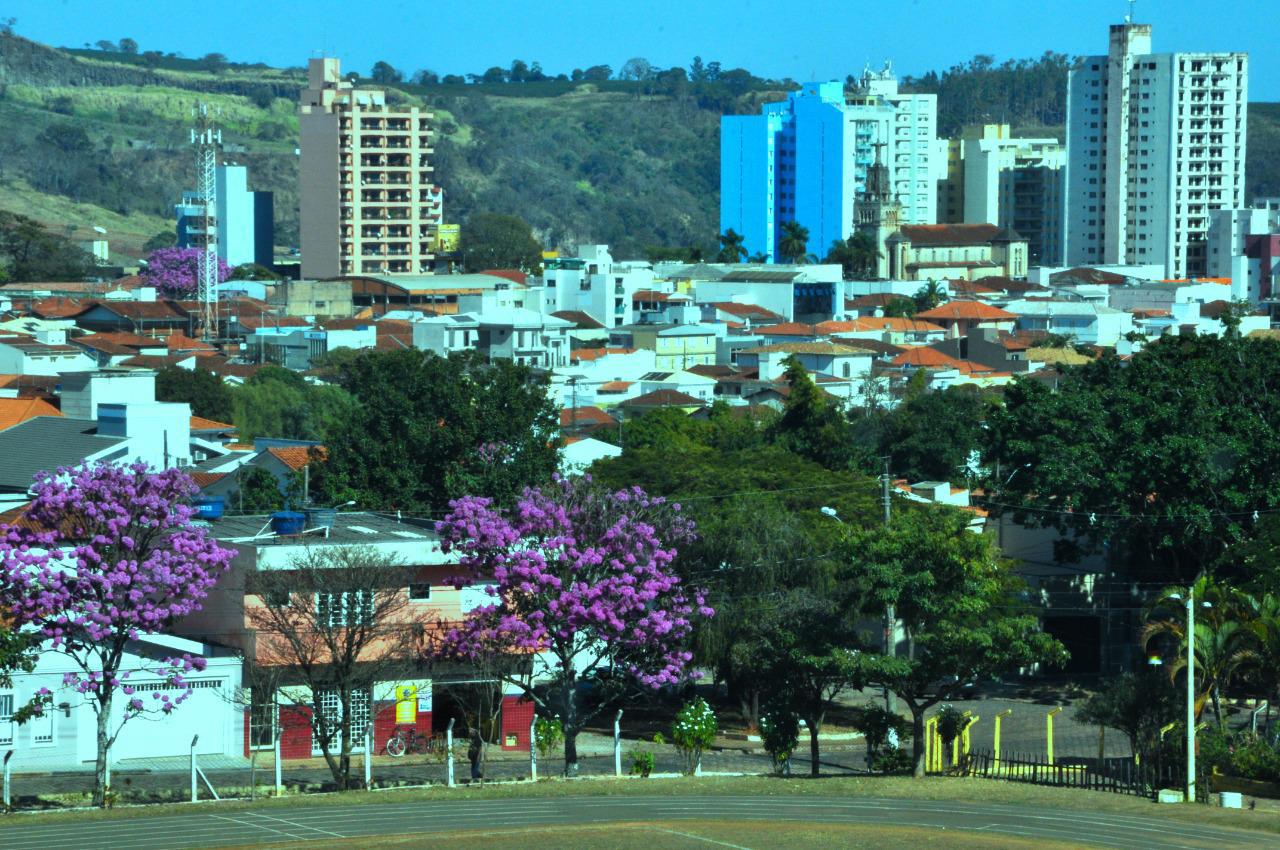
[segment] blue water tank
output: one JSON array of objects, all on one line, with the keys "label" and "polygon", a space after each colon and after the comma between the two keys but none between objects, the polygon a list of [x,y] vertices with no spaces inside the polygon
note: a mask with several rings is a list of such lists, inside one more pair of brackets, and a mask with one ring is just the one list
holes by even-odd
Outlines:
[{"label": "blue water tank", "polygon": [[208,496],[195,499],[193,503],[198,518],[204,520],[215,520],[220,519],[223,515],[225,507],[225,497],[216,497]]},{"label": "blue water tank", "polygon": [[271,514],[271,530],[278,535],[298,535],[304,530],[305,514],[291,511],[281,511]]}]

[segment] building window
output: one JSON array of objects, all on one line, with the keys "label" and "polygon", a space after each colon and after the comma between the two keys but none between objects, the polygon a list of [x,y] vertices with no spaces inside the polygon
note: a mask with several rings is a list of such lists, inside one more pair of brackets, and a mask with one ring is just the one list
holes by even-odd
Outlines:
[{"label": "building window", "polygon": [[316,595],[317,617],[319,624],[330,628],[357,625],[369,625],[373,619],[373,590],[356,590],[336,593],[322,591]]},{"label": "building window", "polygon": [[7,746],[13,744],[13,731],[14,725],[11,720],[14,710],[14,695],[10,693],[0,693],[0,746]]},{"label": "building window", "polygon": [[277,721],[277,708],[274,690],[255,688],[251,690],[249,720],[250,728],[249,733],[251,749],[269,749],[274,746]]},{"label": "building window", "polygon": [[409,598],[412,600],[431,600],[431,586],[430,582],[414,582],[409,585]]},{"label": "building window", "polygon": [[25,724],[30,731],[30,742],[32,746],[51,746],[55,743],[54,724],[54,711],[48,706],[41,715],[30,718]]}]

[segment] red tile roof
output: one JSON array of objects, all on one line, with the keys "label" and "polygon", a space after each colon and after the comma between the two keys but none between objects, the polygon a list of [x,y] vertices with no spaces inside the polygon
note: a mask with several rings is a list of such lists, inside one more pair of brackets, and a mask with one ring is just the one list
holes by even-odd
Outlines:
[{"label": "red tile roof", "polygon": [[968,300],[952,300],[926,311],[917,313],[914,318],[941,321],[971,320],[989,321],[1012,320],[1018,318],[1015,314],[983,302]]},{"label": "red tile roof", "polygon": [[169,301],[154,301],[150,302],[132,301],[116,301],[104,300],[83,308],[77,315],[82,315],[95,307],[99,307],[118,316],[134,320],[158,320],[186,321],[186,316],[176,305]]},{"label": "red tile roof", "polygon": [[63,318],[69,318],[79,314],[89,306],[96,304],[96,300],[64,297],[50,297],[33,302],[30,307],[30,312],[39,317],[48,319]]},{"label": "red tile roof", "polygon": [[984,245],[999,237],[1002,232],[1000,227],[990,224],[935,224],[931,225],[903,225],[899,230],[911,243],[913,247]]},{"label": "red tile roof", "polygon": [[124,332],[103,332],[75,337],[69,337],[68,341],[77,345],[110,354],[120,354],[133,355],[144,349],[165,349],[166,345],[164,341],[151,337]]},{"label": "red tile roof", "polygon": [[634,384],[634,382],[624,381],[611,381],[601,384],[597,389],[597,394],[610,394],[623,393]]},{"label": "red tile roof", "polygon": [[610,354],[627,354],[634,353],[635,349],[627,348],[584,348],[571,351],[570,356],[570,362],[591,361]]},{"label": "red tile roof", "polygon": [[944,333],[946,329],[938,325],[916,319],[899,317],[863,317],[844,321],[825,321],[814,326],[816,330],[825,335],[840,333],[882,331],[924,333]]},{"label": "red tile roof", "polygon": [[617,425],[616,420],[600,408],[593,406],[581,406],[577,408],[565,408],[560,411],[560,426],[563,428],[575,425],[582,427],[590,425]]},{"label": "red tile roof", "polygon": [[208,352],[217,351],[216,347],[212,345],[177,332],[174,332],[165,337],[164,342],[171,353],[204,351]]},{"label": "red tile roof", "polygon": [[194,471],[189,473],[192,480],[199,488],[203,489],[219,481],[225,477],[226,473],[212,473],[200,471]]},{"label": "red tile roof", "polygon": [[784,316],[754,304],[734,302],[709,302],[709,306],[713,306],[716,310],[745,319],[750,319],[757,322],[764,320],[778,322],[783,321]]},{"label": "red tile roof", "polygon": [[323,446],[310,447],[300,446],[289,446],[287,447],[270,447],[266,451],[294,471],[301,470],[312,462],[313,451],[317,459],[324,460],[325,450]]},{"label": "red tile roof", "polygon": [[694,406],[704,406],[705,403],[701,400],[682,392],[668,389],[660,389],[622,402],[622,407],[656,407],[675,406],[679,407]]},{"label": "red tile roof", "polygon": [[480,272],[480,274],[495,276],[507,279],[522,286],[527,285],[528,276],[526,273],[516,269],[488,269]]},{"label": "red tile roof", "polygon": [[918,368],[937,369],[957,369],[965,374],[993,372],[991,368],[983,365],[957,359],[931,348],[925,347],[919,347],[907,351],[894,357],[891,363],[896,366],[910,366]]},{"label": "red tile roof", "polygon": [[190,418],[190,429],[193,431],[208,430],[225,431],[235,431],[237,426],[193,415]]},{"label": "red tile roof", "polygon": [[819,335],[814,325],[792,322],[786,322],[777,324],[755,328],[751,332],[757,335],[780,336],[796,336],[811,337]]},{"label": "red tile roof", "polygon": [[9,428],[33,418],[40,416],[50,416],[59,417],[63,415],[59,409],[42,398],[0,398],[0,431]]}]

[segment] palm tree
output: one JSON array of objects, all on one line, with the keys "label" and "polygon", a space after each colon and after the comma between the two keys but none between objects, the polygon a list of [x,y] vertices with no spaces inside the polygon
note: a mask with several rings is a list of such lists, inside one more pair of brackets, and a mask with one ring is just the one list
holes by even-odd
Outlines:
[{"label": "palm tree", "polygon": [[[1207,701],[1211,701],[1218,726],[1222,725],[1221,692],[1240,668],[1249,660],[1253,634],[1246,625],[1250,600],[1241,592],[1202,576],[1193,585],[1194,597],[1202,605],[1209,603],[1195,612],[1194,649],[1198,679],[1195,711],[1198,718]],[[1166,589],[1148,606],[1142,642],[1149,652],[1163,650],[1172,657],[1168,674],[1172,680],[1186,668],[1186,648],[1185,588],[1171,587]]]},{"label": "palm tree", "polygon": [[1280,596],[1268,593],[1258,598],[1252,598],[1246,625],[1251,639],[1244,653],[1244,665],[1264,691],[1263,695],[1268,701],[1268,726],[1270,721],[1270,709],[1280,695]]},{"label": "palm tree", "polygon": [[744,245],[745,237],[737,233],[731,228],[718,236],[721,246],[715,261],[722,263],[738,263],[749,254]]},{"label": "palm tree", "polygon": [[779,253],[793,263],[804,263],[808,256],[809,230],[795,221],[782,222],[782,237],[778,244]]},{"label": "palm tree", "polygon": [[948,300],[948,294],[940,282],[935,280],[930,280],[916,292],[914,299],[918,311],[925,311],[938,306]]}]

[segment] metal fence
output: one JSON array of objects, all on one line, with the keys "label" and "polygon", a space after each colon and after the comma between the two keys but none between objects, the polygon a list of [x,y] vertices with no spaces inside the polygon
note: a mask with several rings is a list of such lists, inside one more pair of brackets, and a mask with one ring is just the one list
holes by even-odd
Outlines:
[{"label": "metal fence", "polygon": [[1074,788],[1153,797],[1161,787],[1179,787],[1182,779],[1179,765],[1164,763],[1139,763],[1132,759],[1079,760],[1059,760],[1051,762],[1043,756],[1004,753],[998,754],[988,751],[971,751],[955,768],[962,775],[1050,786]]}]

